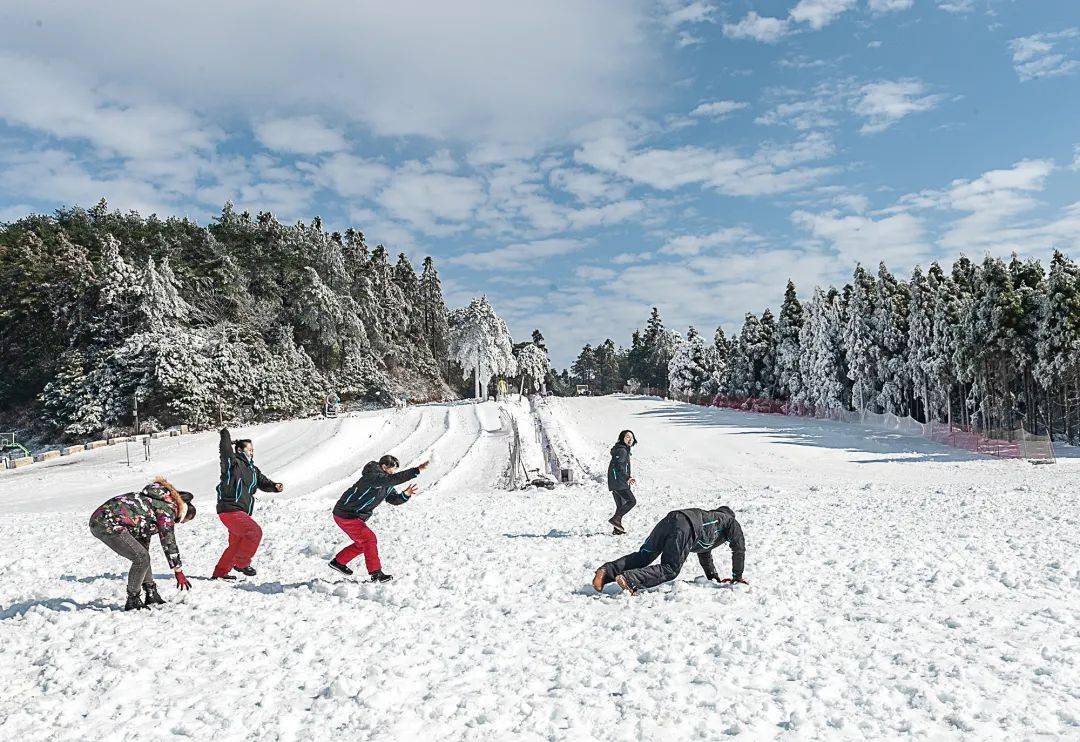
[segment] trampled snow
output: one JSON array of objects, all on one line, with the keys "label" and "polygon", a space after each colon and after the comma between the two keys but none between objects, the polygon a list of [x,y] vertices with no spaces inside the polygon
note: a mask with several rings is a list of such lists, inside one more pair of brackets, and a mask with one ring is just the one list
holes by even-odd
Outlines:
[{"label": "trampled snow", "polygon": [[[150,463],[133,446],[130,469],[121,445],[0,474],[0,736],[4,739],[533,739],[537,740],[746,739],[1006,739],[1080,736],[1080,524],[1077,459],[1062,457],[1054,467],[992,460],[912,438],[824,421],[706,409],[649,398],[546,399],[538,409],[553,447],[575,469],[578,485],[520,492],[503,491],[512,415],[524,439],[534,435],[527,405],[451,404],[240,428],[234,434],[254,438],[259,466],[287,487],[281,495],[260,494],[254,515],[265,530],[253,577],[229,584],[205,580],[225,543],[225,531],[215,516],[216,433],[154,441]],[[655,522],[672,508],[732,505],[747,532],[747,588],[728,589],[705,581],[693,556],[675,582],[633,597],[594,593],[588,583],[597,565],[637,547]],[[178,597],[156,540],[150,551],[168,606],[152,612],[122,613],[124,562],[91,536],[86,521],[97,504],[160,473],[195,493],[200,516],[177,531],[181,553],[195,588]],[[392,583],[378,586],[337,575],[324,564],[346,541],[329,516],[333,503],[366,461],[388,451],[408,465],[432,456],[415,499],[401,507],[381,506],[371,521]],[[624,427],[638,435],[633,462],[639,506],[626,517],[629,536],[610,536],[611,498],[601,480],[615,436]],[[540,447],[530,438],[522,455],[539,466]],[[726,573],[727,547],[719,547],[716,565]]]}]

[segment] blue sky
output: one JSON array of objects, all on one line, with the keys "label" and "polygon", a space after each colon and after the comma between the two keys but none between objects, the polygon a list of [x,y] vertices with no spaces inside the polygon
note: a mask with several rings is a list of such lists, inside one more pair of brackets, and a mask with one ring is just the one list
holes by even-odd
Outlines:
[{"label": "blue sky", "polygon": [[538,325],[548,336],[555,364],[566,365],[585,341],[626,340],[656,304],[671,327],[736,330],[744,313],[777,306],[789,276],[806,296],[815,284],[844,282],[857,260],[906,273],[915,263],[1013,252],[1044,258],[1055,246],[1080,258],[1080,3],[1073,0],[668,0],[664,2],[426,3],[307,2],[303,6],[242,0],[225,4],[194,1],[170,8],[116,1],[88,12],[81,3],[4,3],[0,17],[0,221],[106,197],[113,207],[210,219],[226,200],[289,221],[320,215],[331,230],[355,225],[393,251],[437,258],[451,306],[484,292],[520,338]]}]

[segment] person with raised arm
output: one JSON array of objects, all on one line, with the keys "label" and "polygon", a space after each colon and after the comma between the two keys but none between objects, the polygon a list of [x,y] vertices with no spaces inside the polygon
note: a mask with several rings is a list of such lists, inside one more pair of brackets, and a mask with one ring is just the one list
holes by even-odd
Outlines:
[{"label": "person with raised arm", "polygon": [[217,512],[219,518],[228,531],[228,544],[221,556],[212,574],[212,579],[235,580],[235,576],[229,573],[234,570],[248,576],[255,576],[256,570],[250,565],[262,539],[262,529],[252,516],[255,502],[254,493],[256,489],[266,492],[282,492],[284,488],[282,484],[274,482],[265,476],[254,463],[254,445],[250,439],[232,440],[228,428],[221,428],[219,441],[220,479],[217,489]]}]

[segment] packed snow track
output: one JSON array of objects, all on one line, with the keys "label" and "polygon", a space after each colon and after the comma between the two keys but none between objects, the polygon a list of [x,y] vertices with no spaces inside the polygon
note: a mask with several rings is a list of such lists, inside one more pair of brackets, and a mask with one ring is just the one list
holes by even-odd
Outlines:
[{"label": "packed snow track", "polygon": [[[217,469],[215,433],[155,441],[151,461],[127,463],[121,446],[0,474],[0,683],[0,739],[438,740],[995,739],[1080,738],[1080,460],[1064,450],[1054,467],[992,460],[903,436],[834,423],[706,409],[646,397],[548,399],[538,408],[546,433],[580,481],[554,490],[504,491],[511,417],[530,435],[528,405],[450,404],[239,428],[234,434],[254,439],[256,460],[286,491],[259,495],[254,515],[265,531],[252,577],[230,584],[206,580],[225,543],[225,531],[213,512]],[[598,564],[637,548],[657,520],[675,507],[733,506],[747,534],[746,587],[730,589],[705,581],[693,557],[673,583],[633,596],[593,592],[588,582]],[[126,564],[88,533],[87,519],[101,501],[144,484],[156,473],[195,493],[200,516],[177,531],[191,592],[177,595],[156,540],[150,548],[160,587],[170,604],[152,612],[121,612]],[[329,515],[334,502],[367,461],[390,451],[406,466],[430,458],[416,498],[401,507],[382,505],[371,520],[391,583],[378,585],[332,573],[325,563],[347,540]],[[616,538],[606,522],[614,506],[603,480],[609,449],[623,427],[638,434],[633,460],[639,506],[624,519],[630,535]],[[539,445],[528,441],[526,467],[543,466]],[[720,546],[716,565],[726,573],[729,553]]]}]

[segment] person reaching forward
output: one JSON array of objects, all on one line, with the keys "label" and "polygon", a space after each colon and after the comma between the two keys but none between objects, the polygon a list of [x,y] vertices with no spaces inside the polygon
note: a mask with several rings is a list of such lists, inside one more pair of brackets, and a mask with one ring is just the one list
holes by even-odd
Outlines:
[{"label": "person reaching forward", "polygon": [[388,454],[365,465],[360,479],[341,495],[333,510],[333,517],[336,523],[353,541],[341,550],[329,563],[330,568],[347,575],[354,574],[348,563],[362,553],[371,581],[384,582],[391,580],[393,576],[383,573],[378,552],[377,537],[367,524],[375,508],[384,501],[394,505],[404,505],[417,490],[415,483],[399,493],[395,487],[416,477],[429,463],[425,462],[415,467],[398,471],[400,464],[396,457]]}]

